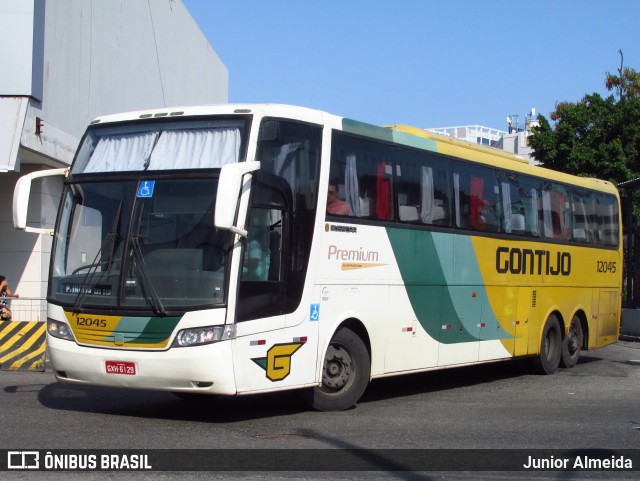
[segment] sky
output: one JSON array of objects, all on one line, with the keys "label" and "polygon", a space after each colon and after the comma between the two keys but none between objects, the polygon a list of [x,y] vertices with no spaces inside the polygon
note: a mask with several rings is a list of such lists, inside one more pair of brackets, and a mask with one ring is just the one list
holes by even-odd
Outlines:
[{"label": "sky", "polygon": [[624,65],[640,71],[640,0],[507,0],[182,0],[229,72],[229,103],[283,103],[309,107],[377,125],[406,124],[422,128],[480,125],[507,131],[507,116],[516,116],[520,127],[532,109],[548,118],[558,101],[579,101],[587,94],[611,95],[604,86],[606,72],[616,73],[620,65],[620,48],[624,55]]}]

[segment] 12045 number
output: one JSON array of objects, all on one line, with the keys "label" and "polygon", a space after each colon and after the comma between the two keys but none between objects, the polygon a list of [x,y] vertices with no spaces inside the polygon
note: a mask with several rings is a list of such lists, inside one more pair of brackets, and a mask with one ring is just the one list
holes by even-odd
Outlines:
[{"label": "12045 number", "polygon": [[106,328],[107,326],[107,321],[104,319],[89,318],[81,317],[76,317],[76,324],[79,326],[93,327]]},{"label": "12045 number", "polygon": [[600,273],[615,273],[616,271],[616,262],[614,261],[597,261],[597,272]]}]

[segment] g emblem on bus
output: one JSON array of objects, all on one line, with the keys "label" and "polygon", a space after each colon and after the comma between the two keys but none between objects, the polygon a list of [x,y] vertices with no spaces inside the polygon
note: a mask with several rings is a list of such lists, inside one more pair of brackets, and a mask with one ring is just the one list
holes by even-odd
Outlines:
[{"label": "g emblem on bus", "polygon": [[267,351],[267,356],[260,358],[251,358],[254,362],[266,371],[266,377],[273,382],[284,380],[290,373],[291,369],[291,357],[305,342],[295,342],[297,343],[275,344]]}]

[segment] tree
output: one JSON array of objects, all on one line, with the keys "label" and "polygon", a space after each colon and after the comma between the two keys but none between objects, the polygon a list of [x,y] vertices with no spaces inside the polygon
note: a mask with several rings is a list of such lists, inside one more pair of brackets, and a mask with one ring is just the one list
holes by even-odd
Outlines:
[{"label": "tree", "polygon": [[607,90],[611,91],[611,90],[616,89],[619,98],[626,97],[640,96],[640,74],[633,69],[629,68],[624,68],[624,60],[622,50],[619,50],[621,61],[617,76],[607,72],[605,83]]},{"label": "tree", "polygon": [[[604,98],[597,93],[587,94],[578,102],[559,102],[550,116],[553,125],[542,115],[538,115],[539,127],[535,127],[530,142],[534,157],[546,167],[580,176],[595,177],[611,181],[615,184],[640,177],[640,74],[632,68],[623,68],[622,60],[617,75],[606,73],[605,85],[609,91],[615,90],[617,94]],[[640,209],[636,209],[636,219],[640,219]]]}]

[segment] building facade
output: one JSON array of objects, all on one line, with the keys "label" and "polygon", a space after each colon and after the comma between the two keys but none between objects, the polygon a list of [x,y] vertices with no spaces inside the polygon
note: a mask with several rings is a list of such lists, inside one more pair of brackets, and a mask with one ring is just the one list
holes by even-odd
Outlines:
[{"label": "building facade", "polygon": [[447,127],[437,128],[430,128],[425,130],[457,139],[486,146],[492,146],[502,138],[507,132],[479,125],[472,125],[468,126]]},{"label": "building facade", "polygon": [[429,128],[425,130],[457,139],[486,146],[493,147],[522,157],[535,166],[539,164],[533,156],[533,151],[529,144],[529,138],[533,132],[533,128],[539,125],[534,108],[530,113],[525,116],[525,127],[521,128],[512,115],[507,118],[509,127],[508,132],[479,125],[433,128]]},{"label": "building facade", "polygon": [[[50,236],[15,231],[12,219],[12,200],[15,183],[21,175],[38,170],[69,166],[86,125],[96,116],[110,113],[168,106],[224,103],[228,102],[228,71],[180,0],[3,0],[0,4],[0,81],[0,206],[0,224],[3,234],[0,246],[0,273],[8,277],[10,288],[24,297],[45,298],[52,240]],[[53,227],[62,187],[61,178],[55,177],[33,182],[27,224],[34,227]]]}]

